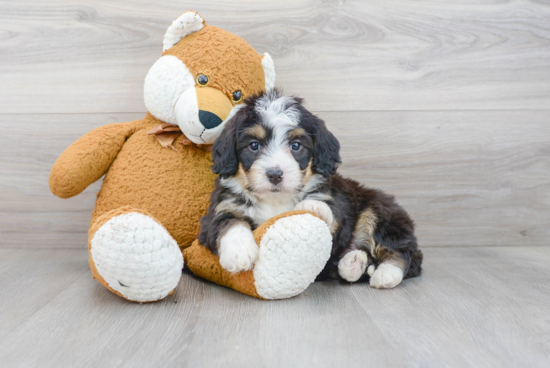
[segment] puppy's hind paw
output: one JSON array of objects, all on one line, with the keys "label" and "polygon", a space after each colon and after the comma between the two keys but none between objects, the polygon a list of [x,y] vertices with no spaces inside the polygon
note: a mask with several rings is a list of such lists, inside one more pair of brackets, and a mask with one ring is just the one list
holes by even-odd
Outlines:
[{"label": "puppy's hind paw", "polygon": [[368,257],[367,253],[361,250],[353,250],[348,253],[339,261],[338,268],[339,275],[345,280],[350,282],[354,282],[358,280],[364,273],[367,267],[368,261]]},{"label": "puppy's hind paw", "polygon": [[226,270],[230,272],[235,273],[252,269],[252,268],[258,257],[259,249],[252,233],[248,228],[242,225],[237,225],[228,230],[222,237],[220,240],[219,251],[220,265]]},{"label": "puppy's hind paw", "polygon": [[399,284],[402,281],[404,274],[402,269],[396,266],[389,263],[381,263],[376,269],[370,279],[370,286],[376,288],[393,288]]}]

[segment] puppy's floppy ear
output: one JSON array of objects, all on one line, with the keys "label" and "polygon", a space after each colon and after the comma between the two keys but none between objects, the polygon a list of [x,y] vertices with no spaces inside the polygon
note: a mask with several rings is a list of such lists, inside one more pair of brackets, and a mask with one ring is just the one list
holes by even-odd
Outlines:
[{"label": "puppy's floppy ear", "polygon": [[213,164],[212,168],[213,173],[218,174],[223,178],[227,178],[235,174],[238,169],[238,162],[236,145],[237,141],[237,119],[242,119],[241,115],[238,111],[237,114],[227,122],[222,132],[215,142],[212,149],[212,156]]},{"label": "puppy's floppy ear", "polygon": [[339,164],[341,163],[340,154],[339,156],[340,147],[339,142],[336,138],[327,128],[323,120],[312,114],[308,110],[302,111],[302,118],[305,119],[312,129],[313,134],[311,135],[314,142],[313,149],[313,154],[312,167],[313,171],[325,177],[335,174]]}]

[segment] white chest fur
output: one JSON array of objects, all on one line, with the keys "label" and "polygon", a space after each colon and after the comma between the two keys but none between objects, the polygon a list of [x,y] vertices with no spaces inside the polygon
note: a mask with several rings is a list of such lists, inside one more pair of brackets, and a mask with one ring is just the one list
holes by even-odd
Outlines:
[{"label": "white chest fur", "polygon": [[285,212],[294,210],[295,205],[299,202],[297,198],[288,198],[284,200],[276,199],[264,199],[257,202],[256,205],[249,207],[245,210],[245,215],[249,217],[254,221],[256,226],[260,225],[272,217],[276,216]]}]

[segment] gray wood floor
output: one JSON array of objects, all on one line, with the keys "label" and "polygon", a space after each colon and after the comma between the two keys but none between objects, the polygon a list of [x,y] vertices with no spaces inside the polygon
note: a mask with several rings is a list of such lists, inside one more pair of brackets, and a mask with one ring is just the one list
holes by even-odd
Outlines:
[{"label": "gray wood floor", "polygon": [[185,273],[174,295],[160,302],[141,305],[124,301],[105,289],[92,279],[86,263],[87,251],[82,249],[0,249],[0,321],[0,362],[2,367],[116,367],[121,366],[216,367],[363,367],[367,366],[398,367],[454,366],[497,367],[547,367],[550,363],[550,322],[548,310],[550,303],[550,247],[481,247],[427,248],[424,276],[406,281],[394,290],[374,290],[363,284],[345,285],[334,282],[315,283],[303,294],[290,300],[265,302],[210,284]]},{"label": "gray wood floor", "polygon": [[[550,42],[550,2],[542,1],[278,0],[151,1],[69,0],[61,2],[0,0],[0,125],[4,131],[0,136],[0,367],[151,366],[328,367],[403,366],[550,367]],[[56,199],[48,189],[48,173],[57,156],[78,137],[101,125],[141,118],[144,114],[143,78],[161,53],[162,37],[171,20],[188,8],[199,11],[207,22],[240,35],[259,51],[271,53],[277,70],[277,83],[288,93],[306,97],[306,105],[321,116],[342,143],[342,173],[396,195],[417,222],[417,234],[425,255],[425,274],[390,291],[371,290],[367,285],[314,284],[303,294],[288,301],[261,302],[184,274],[176,293],[162,302],[140,305],[123,301],[92,280],[87,263],[86,234],[99,182],[71,200]]]}]

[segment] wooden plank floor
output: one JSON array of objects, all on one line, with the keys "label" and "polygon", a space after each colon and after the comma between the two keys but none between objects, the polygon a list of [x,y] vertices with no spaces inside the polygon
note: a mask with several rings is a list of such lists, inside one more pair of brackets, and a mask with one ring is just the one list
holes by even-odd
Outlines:
[{"label": "wooden plank floor", "polygon": [[550,322],[548,311],[550,304],[550,247],[457,247],[425,249],[425,273],[419,278],[408,280],[394,290],[374,290],[363,284],[350,285],[333,282],[314,283],[303,295],[284,301],[261,301],[184,274],[180,284],[173,295],[160,302],[142,305],[128,302],[109,292],[90,277],[86,250],[0,249],[0,362],[2,367],[117,367],[121,366],[212,367],[216,366],[239,367],[425,367],[430,366],[521,367],[547,367],[550,363]]}]

